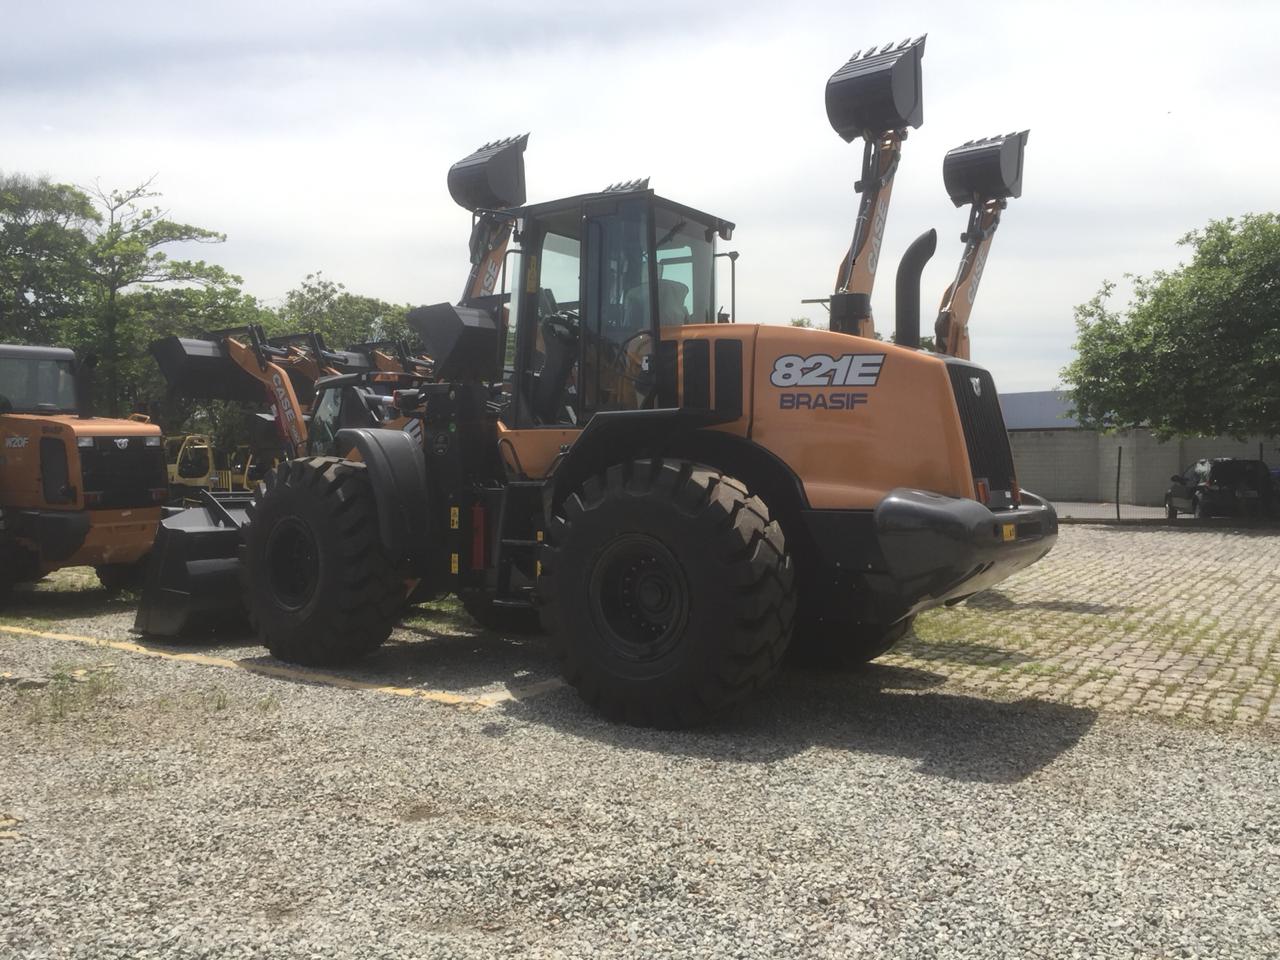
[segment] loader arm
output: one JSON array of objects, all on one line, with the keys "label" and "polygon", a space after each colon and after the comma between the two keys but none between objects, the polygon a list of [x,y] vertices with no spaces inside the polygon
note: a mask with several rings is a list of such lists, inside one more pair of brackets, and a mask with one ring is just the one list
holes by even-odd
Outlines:
[{"label": "loader arm", "polygon": [[233,337],[227,337],[224,342],[228,357],[246,373],[262,384],[274,413],[274,420],[282,442],[286,445],[291,457],[301,457],[306,455],[307,443],[307,429],[302,406],[298,400],[289,376],[284,368],[262,350],[243,344]]},{"label": "loader arm", "polygon": [[471,267],[460,302],[465,305],[477,298],[490,296],[495,293],[502,272],[506,254],[512,232],[512,222],[510,218],[484,210],[477,216],[470,239]]},{"label": "loader arm", "polygon": [[944,159],[943,174],[946,188],[956,207],[970,204],[968,225],[961,237],[964,246],[956,276],[944,293],[935,325],[936,352],[964,359],[970,359],[968,323],[995,233],[1008,200],[1020,196],[1024,153],[1029,130],[1003,136],[971,141],[948,152]]},{"label": "loader arm", "polygon": [[[852,242],[839,267],[835,287],[835,292],[861,294],[869,302],[873,289],[896,171],[901,155],[901,147],[906,131],[894,131],[868,142],[863,164],[863,176],[854,187],[862,194]],[[874,337],[874,321],[868,309],[867,316],[858,318],[857,336]]]}]

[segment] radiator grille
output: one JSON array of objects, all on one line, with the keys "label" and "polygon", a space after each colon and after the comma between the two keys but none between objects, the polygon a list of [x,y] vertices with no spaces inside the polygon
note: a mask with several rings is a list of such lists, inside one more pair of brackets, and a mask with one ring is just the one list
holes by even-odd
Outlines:
[{"label": "radiator grille", "polygon": [[986,479],[992,493],[1012,491],[1015,487],[1015,473],[1013,460],[994,382],[989,372],[979,367],[950,362],[948,369],[963,429],[974,479]]},{"label": "radiator grille", "polygon": [[94,437],[94,446],[79,448],[83,488],[86,493],[100,493],[102,498],[94,503],[94,507],[106,509],[121,509],[154,505],[152,490],[167,487],[167,476],[162,447],[146,447],[144,436],[124,437]]}]

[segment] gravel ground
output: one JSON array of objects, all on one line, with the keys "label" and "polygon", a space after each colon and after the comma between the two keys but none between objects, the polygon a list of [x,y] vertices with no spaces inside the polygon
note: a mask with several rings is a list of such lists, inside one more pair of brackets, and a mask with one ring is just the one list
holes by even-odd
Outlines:
[{"label": "gravel ground", "polygon": [[[0,669],[52,680],[41,688],[0,687],[0,957],[686,957],[1257,957],[1275,954],[1280,896],[1280,742],[1271,728],[1219,729],[1121,716],[1031,698],[1009,702],[944,690],[942,674],[891,664],[841,676],[794,671],[742,714],[698,733],[654,733],[602,723],[564,689],[487,708],[456,707],[23,636],[0,635]],[[471,660],[470,689],[489,689],[546,670],[546,654],[536,645],[444,638],[416,644],[417,669]]]}]

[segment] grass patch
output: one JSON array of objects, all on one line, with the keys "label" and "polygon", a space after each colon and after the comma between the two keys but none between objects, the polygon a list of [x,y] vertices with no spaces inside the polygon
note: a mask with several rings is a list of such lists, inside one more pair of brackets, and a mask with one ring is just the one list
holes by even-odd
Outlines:
[{"label": "grass patch", "polygon": [[19,704],[27,711],[27,721],[32,725],[53,724],[76,720],[111,705],[123,686],[114,669],[100,665],[56,664],[43,687],[19,691]]}]

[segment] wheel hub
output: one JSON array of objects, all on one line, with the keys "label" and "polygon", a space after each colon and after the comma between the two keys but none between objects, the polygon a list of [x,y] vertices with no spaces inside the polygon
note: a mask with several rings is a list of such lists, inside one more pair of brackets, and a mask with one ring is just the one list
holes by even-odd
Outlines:
[{"label": "wheel hub", "polygon": [[298,610],[307,605],[314,596],[319,579],[320,566],[318,545],[308,524],[293,516],[279,520],[269,534],[265,552],[268,582],[275,601],[286,610]]},{"label": "wheel hub", "polygon": [[656,538],[643,534],[628,534],[614,540],[598,555],[591,577],[591,613],[599,634],[611,651],[624,659],[641,662],[656,660],[670,653],[680,642],[688,616],[690,592],[684,570],[671,552]]}]

